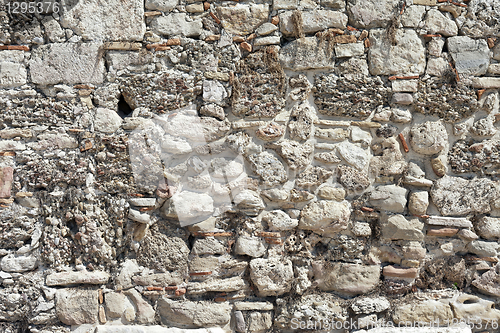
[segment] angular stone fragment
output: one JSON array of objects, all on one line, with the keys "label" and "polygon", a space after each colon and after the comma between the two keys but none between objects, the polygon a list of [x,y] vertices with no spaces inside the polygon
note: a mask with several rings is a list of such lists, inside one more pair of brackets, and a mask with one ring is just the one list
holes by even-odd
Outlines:
[{"label": "angular stone fragment", "polygon": [[285,68],[296,71],[300,71],[310,69],[329,69],[334,67],[335,63],[335,56],[333,51],[328,46],[328,42],[322,41],[315,37],[305,37],[294,40],[281,48],[279,58],[282,66]]},{"label": "angular stone fragment", "polygon": [[217,6],[217,12],[223,28],[229,33],[237,35],[246,35],[251,33],[259,26],[267,20],[269,15],[269,6],[266,4],[238,4],[235,6]]},{"label": "angular stone fragment", "polygon": [[145,8],[151,10],[157,10],[165,12],[168,12],[175,8],[175,7],[178,3],[178,0],[146,0],[145,3]]},{"label": "angular stone fragment", "polygon": [[429,195],[427,191],[419,191],[417,192],[412,192],[409,197],[409,201],[408,205],[409,211],[412,215],[425,215],[429,204]]},{"label": "angular stone fragment", "polygon": [[448,38],[447,41],[448,50],[453,58],[457,72],[461,74],[476,75],[482,75],[486,73],[489,65],[489,49],[487,43],[484,39],[472,39],[466,36],[457,36]]},{"label": "angular stone fragment", "polygon": [[254,259],[250,261],[250,277],[252,281],[258,289],[258,295],[262,297],[271,296],[278,296],[290,291],[292,281],[294,276],[292,263],[289,259],[284,260],[279,258],[270,258],[268,259]]},{"label": "angular stone fragment", "polygon": [[27,81],[27,72],[24,64],[15,62],[5,61],[0,60],[0,88],[13,88],[18,87],[24,85]]},{"label": "angular stone fragment", "polygon": [[166,296],[162,296],[157,303],[157,309],[160,315],[161,320],[164,325],[173,326],[178,326],[190,328],[201,327],[225,326],[231,319],[231,312],[232,306],[227,302],[217,303],[205,301],[187,301],[189,300],[176,301],[172,300]]},{"label": "angular stone fragment", "polygon": [[497,190],[494,184],[491,180],[484,178],[477,178],[470,180],[458,177],[452,177],[446,175],[435,182],[430,192],[432,201],[438,208],[442,215],[449,216],[463,216],[472,213],[477,213],[481,214],[490,212],[491,208],[490,204],[498,195]]},{"label": "angular stone fragment", "polygon": [[247,255],[253,257],[262,257],[266,252],[266,245],[263,239],[259,237],[247,236],[239,236],[236,241],[234,249],[236,255]]},{"label": "angular stone fragment", "polygon": [[438,321],[442,323],[447,321],[450,322],[454,317],[450,305],[446,302],[442,302],[435,300],[427,300],[423,302],[414,304],[408,304],[396,307],[393,319],[396,324],[402,324],[408,322],[414,323],[417,322],[433,323]]},{"label": "angular stone fragment", "polygon": [[257,331],[263,331],[267,330],[271,327],[273,322],[271,313],[252,312],[250,315],[250,320],[248,330],[252,332]]},{"label": "angular stone fragment", "polygon": [[295,183],[296,187],[305,188],[316,187],[323,183],[334,173],[321,167],[317,167],[309,166],[296,177]]},{"label": "angular stone fragment", "polygon": [[299,144],[298,142],[285,139],[275,143],[269,143],[265,146],[276,150],[281,157],[286,161],[291,170],[296,170],[303,169],[310,163],[312,155],[314,149],[312,145],[308,143],[303,144]]},{"label": "angular stone fragment", "polygon": [[262,221],[266,223],[270,230],[276,231],[280,231],[291,230],[298,226],[298,219],[293,219],[286,213],[281,210],[275,210],[269,212],[262,216]]},{"label": "angular stone fragment", "polygon": [[410,131],[411,137],[410,141],[412,149],[421,154],[426,155],[432,155],[438,153],[445,148],[448,142],[448,135],[446,129],[442,123],[443,122],[433,122],[427,121],[425,123],[413,126]]},{"label": "angular stone fragment", "polygon": [[156,33],[160,35],[172,36],[198,37],[202,31],[203,24],[201,20],[188,21],[187,19],[189,16],[185,13],[172,13],[166,16],[159,16],[153,19],[151,25],[151,29]]},{"label": "angular stone fragment", "polygon": [[361,42],[356,42],[358,43],[337,44],[335,47],[335,53],[337,58],[345,58],[357,56],[361,56],[364,54],[365,48],[363,43]]},{"label": "angular stone fragment", "polygon": [[486,239],[496,239],[500,238],[500,218],[496,218],[487,216],[485,216],[480,219],[476,225],[476,230],[479,236]]},{"label": "angular stone fragment", "polygon": [[63,286],[75,284],[106,284],[110,277],[110,275],[103,271],[80,271],[76,272],[70,272],[54,273],[47,276],[46,281],[46,286]]},{"label": "angular stone fragment", "polygon": [[300,141],[306,140],[310,138],[312,129],[314,110],[310,105],[304,102],[295,106],[292,108],[290,120],[288,126],[290,138]]},{"label": "angular stone fragment", "polygon": [[424,237],[423,230],[424,224],[415,218],[408,220],[403,216],[398,214],[390,216],[384,215],[381,220],[381,225],[382,237],[387,238],[393,240],[399,240],[422,241]]},{"label": "angular stone fragment", "polygon": [[368,28],[385,27],[392,18],[393,14],[397,9],[399,4],[398,0],[378,1],[349,0],[347,3],[347,7],[348,13],[355,27],[364,28]]},{"label": "angular stone fragment", "polygon": [[365,313],[363,314],[377,313],[382,312],[390,308],[391,304],[385,297],[379,297],[377,298],[362,298],[357,300],[351,305],[351,309],[357,314]]},{"label": "angular stone fragment", "polygon": [[359,170],[364,169],[369,162],[370,158],[366,151],[358,146],[351,143],[347,141],[345,141],[337,145],[337,150],[340,155],[346,162]]},{"label": "angular stone fragment", "polygon": [[500,295],[500,285],[499,281],[500,275],[498,272],[499,268],[498,263],[497,265],[481,275],[471,282],[473,286],[479,289],[479,291],[487,295],[499,297]]},{"label": "angular stone fragment", "polygon": [[426,64],[425,49],[424,45],[422,41],[414,30],[396,29],[394,37],[397,45],[392,45],[385,29],[375,29],[370,31],[369,39],[371,44],[368,55],[369,68],[372,75],[419,75],[424,73]]},{"label": "angular stone fragment", "polygon": [[118,0],[112,0],[102,3],[95,0],[76,1],[76,5],[70,9],[63,12],[60,21],[62,27],[72,29],[77,35],[82,36],[84,40],[132,41],[130,40],[142,41],[146,28],[144,20],[144,2],[141,0],[132,0],[125,3]]},{"label": "angular stone fragment", "polygon": [[[316,10],[312,11],[301,11],[302,25],[300,28],[305,34],[309,34],[329,28],[334,28],[345,29],[347,24],[348,19],[347,15],[337,11],[321,10]],[[294,11],[287,11],[279,15],[280,19],[280,30],[285,36],[289,36],[295,34],[296,25],[294,21]]]},{"label": "angular stone fragment", "polygon": [[316,281],[319,289],[323,291],[333,291],[352,296],[366,293],[374,289],[379,282],[380,274],[380,266],[376,265],[362,265],[337,262],[331,263],[323,263],[313,263],[313,268]]},{"label": "angular stone fragment", "polygon": [[310,230],[323,234],[324,233],[334,233],[347,228],[347,224],[351,213],[350,204],[346,201],[341,202],[333,201],[324,201],[313,202],[304,207],[301,213],[301,217],[299,221],[299,229]]},{"label": "angular stone fragment", "polygon": [[118,114],[118,113],[112,110],[104,108],[98,108],[96,112],[94,124],[96,130],[100,132],[107,133],[113,133],[119,129],[123,121],[121,117]]},{"label": "angular stone fragment", "polygon": [[498,254],[500,247],[500,246],[498,242],[490,241],[482,241],[477,240],[470,242],[467,246],[467,250],[472,253],[475,254],[480,257],[496,257]]},{"label": "angular stone fragment", "polygon": [[370,194],[369,201],[372,206],[377,208],[381,210],[385,210],[397,213],[403,213],[406,205],[407,200],[406,199],[407,189],[393,185],[387,185],[385,186],[379,186]]},{"label": "angular stone fragment", "polygon": [[31,79],[33,83],[44,86],[47,85],[54,85],[59,83],[70,84],[99,84],[103,82],[105,69],[104,64],[104,58],[98,53],[102,43],[54,43],[52,44],[42,45],[33,50],[29,64]]},{"label": "angular stone fragment", "polygon": [[424,29],[427,29],[428,34],[440,34],[447,37],[452,36],[456,36],[458,33],[458,28],[456,23],[452,20],[448,18],[436,9],[432,9],[427,12],[425,21],[425,25]]},{"label": "angular stone fragment", "polygon": [[214,210],[212,197],[205,193],[198,193],[187,191],[183,191],[176,194],[162,206],[162,212],[167,217],[177,217],[182,226],[202,221],[211,216]]},{"label": "angular stone fragment", "polygon": [[98,318],[98,290],[84,290],[78,289],[66,288],[57,290],[55,297],[56,297],[56,314],[60,321],[67,325],[95,324]]},{"label": "angular stone fragment", "polygon": [[371,185],[370,180],[365,172],[362,172],[348,166],[342,165],[338,167],[338,182],[348,191],[352,193],[358,193],[363,191]]},{"label": "angular stone fragment", "polygon": [[151,305],[143,299],[142,295],[138,291],[132,288],[124,292],[124,294],[130,297],[134,304],[136,309],[136,319],[138,323],[143,324],[149,324],[154,322],[155,315],[155,311]]},{"label": "angular stone fragment", "polygon": [[131,320],[129,319],[135,320],[135,312],[133,304],[130,301],[123,293],[118,293],[112,292],[105,294],[105,299],[106,313],[109,318],[120,318],[123,314],[126,319]]}]

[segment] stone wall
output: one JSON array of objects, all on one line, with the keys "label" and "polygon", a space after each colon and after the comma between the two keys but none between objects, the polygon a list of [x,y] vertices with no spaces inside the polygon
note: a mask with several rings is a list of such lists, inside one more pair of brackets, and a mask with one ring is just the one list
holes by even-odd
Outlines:
[{"label": "stone wall", "polygon": [[[14,1],[4,0],[0,6],[0,312],[0,332],[284,332],[292,330],[329,331],[326,321],[347,333],[365,328],[370,332],[471,332],[471,328],[447,328],[451,322],[469,321],[474,331],[497,332],[500,311],[494,308],[500,300],[500,203],[499,172],[500,0],[257,0],[197,2],[193,0],[65,0],[35,13],[14,14]],[[444,329],[392,330],[383,326],[390,322],[399,325],[414,321],[435,322]]]}]

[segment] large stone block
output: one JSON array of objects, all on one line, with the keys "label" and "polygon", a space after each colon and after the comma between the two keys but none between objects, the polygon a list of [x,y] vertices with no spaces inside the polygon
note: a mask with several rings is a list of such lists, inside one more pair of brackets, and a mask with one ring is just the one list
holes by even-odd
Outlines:
[{"label": "large stone block", "polygon": [[333,51],[329,46],[329,42],[325,40],[322,41],[315,37],[305,37],[303,38],[297,39],[289,43],[282,47],[279,58],[283,67],[289,69],[296,71],[311,69],[329,69],[334,67],[335,63],[335,56]]},{"label": "large stone block", "polygon": [[476,75],[482,75],[487,72],[490,60],[490,52],[487,43],[484,39],[475,39],[465,36],[455,36],[447,39],[448,50],[453,58],[457,72],[461,74]]},{"label": "large stone block", "polygon": [[315,273],[316,281],[319,289],[323,291],[335,291],[352,296],[367,293],[375,288],[379,281],[381,268],[377,265],[364,265],[344,263],[339,262],[333,263],[326,263],[313,263],[313,269]]},{"label": "large stone block", "polygon": [[61,20],[61,25],[65,28],[69,28],[73,30],[85,40],[100,40],[123,41],[129,41],[133,40],[142,41],[146,28],[144,20],[144,0],[132,0],[128,1],[112,0],[105,1],[95,0],[80,0],[76,5],[62,15]]},{"label": "large stone block", "polygon": [[250,277],[252,281],[257,287],[259,296],[265,297],[266,296],[278,296],[290,291],[292,282],[294,277],[292,261],[285,259],[287,260],[276,258],[264,259],[258,258],[260,259],[253,259],[250,263]]},{"label": "large stone block", "polygon": [[306,34],[309,34],[329,28],[334,28],[345,29],[347,24],[348,19],[347,15],[336,11],[319,10],[315,11],[305,11],[301,12],[302,22],[302,26],[296,27],[294,16],[294,12],[288,11],[280,14],[280,29],[283,34],[287,36],[291,36],[295,33],[297,28],[301,30]]},{"label": "large stone block", "polygon": [[32,51],[32,55],[29,64],[32,82],[41,85],[54,85],[59,83],[70,84],[99,84],[103,82],[105,70],[104,65],[104,60],[100,51],[101,43],[54,43],[40,46]]},{"label": "large stone block", "polygon": [[222,26],[228,33],[233,34],[246,35],[251,33],[260,25],[268,20],[269,12],[269,4],[238,4],[235,6],[217,6],[217,12],[221,21]]},{"label": "large stone block", "polygon": [[202,20],[187,21],[188,15],[185,13],[172,13],[166,16],[159,16],[154,19],[151,24],[151,29],[156,33],[161,35],[170,36],[198,37],[202,30]]},{"label": "large stone block", "polygon": [[324,201],[313,202],[309,204],[302,210],[299,222],[299,229],[310,230],[320,233],[335,233],[347,228],[347,223],[351,213],[349,202],[345,201],[341,202],[324,200]]},{"label": "large stone block", "polygon": [[232,305],[227,302],[220,303],[216,303],[205,301],[174,301],[164,296],[158,300],[157,307],[162,323],[169,326],[193,328],[198,327],[203,327],[224,326],[230,321]]},{"label": "large stone block", "polygon": [[60,321],[67,325],[71,325],[92,324],[97,322],[98,312],[98,290],[86,290],[67,288],[57,290],[56,295],[56,313]]},{"label": "large stone block", "polygon": [[368,28],[385,27],[390,21],[398,10],[399,2],[398,0],[377,1],[378,0],[348,0],[347,5],[348,13],[352,23],[355,27],[364,28]]},{"label": "large stone block", "polygon": [[[424,43],[414,30],[397,29],[393,37],[388,36],[387,29],[375,29],[370,31],[370,35],[369,39],[371,44],[368,55],[370,73],[373,75],[420,75],[424,73],[426,65],[426,60]],[[395,44],[391,43],[392,38]]]},{"label": "large stone block", "polygon": [[477,178],[470,180],[458,177],[452,177],[446,175],[435,182],[433,187],[430,192],[432,201],[443,215],[448,216],[464,216],[470,213],[477,213],[482,214],[490,212],[491,208],[490,203],[497,198],[498,193],[494,183],[490,180],[486,178]]}]

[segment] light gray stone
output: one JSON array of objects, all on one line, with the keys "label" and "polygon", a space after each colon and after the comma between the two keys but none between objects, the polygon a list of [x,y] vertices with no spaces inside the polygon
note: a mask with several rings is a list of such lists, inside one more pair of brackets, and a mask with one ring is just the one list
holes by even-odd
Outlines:
[{"label": "light gray stone", "polygon": [[477,240],[470,242],[467,246],[467,250],[472,253],[477,255],[480,257],[496,257],[500,248],[500,244],[497,243],[499,242],[493,241],[482,241]]},{"label": "light gray stone", "polygon": [[203,294],[207,292],[232,292],[237,291],[244,290],[248,288],[248,283],[241,277],[238,276],[225,279],[213,279],[198,283],[199,282],[189,283],[188,286],[188,293],[192,295],[198,295]]},{"label": "light gray stone", "polygon": [[9,254],[5,256],[0,260],[0,266],[3,271],[10,272],[24,272],[34,270],[38,265],[38,261],[36,257],[32,255],[26,256],[18,256],[13,254]]},{"label": "light gray stone", "polygon": [[418,191],[416,192],[412,192],[409,197],[409,202],[408,204],[409,212],[414,215],[425,215],[429,204],[429,195],[427,191]]},{"label": "light gray stone", "polygon": [[432,201],[438,208],[442,215],[449,216],[464,216],[470,213],[477,213],[482,214],[490,212],[491,208],[490,204],[498,195],[497,190],[494,184],[491,180],[484,178],[477,178],[470,180],[458,177],[453,177],[446,175],[436,181],[430,192]]},{"label": "light gray stone", "polygon": [[262,257],[266,252],[266,244],[261,237],[245,236],[239,236],[236,241],[234,250],[236,255],[247,255],[253,257]]},{"label": "light gray stone", "polygon": [[373,75],[419,75],[424,73],[426,64],[425,48],[423,42],[414,30],[396,29],[394,37],[397,45],[392,45],[386,29],[374,29],[370,31],[369,39],[371,44],[368,54],[369,71]]},{"label": "light gray stone", "polygon": [[60,321],[67,325],[93,324],[97,322],[98,312],[98,290],[87,290],[68,288],[64,289],[60,289],[56,291],[56,314]]},{"label": "light gray stone", "polygon": [[266,223],[271,231],[280,231],[291,230],[298,226],[298,219],[293,219],[286,213],[281,210],[276,210],[265,213],[262,217],[262,221]]},{"label": "light gray stone", "polygon": [[256,38],[253,45],[256,46],[275,45],[279,45],[281,42],[281,38],[278,36],[268,36],[264,37]]},{"label": "light gray stone", "polygon": [[422,20],[424,15],[426,11],[424,6],[412,5],[414,6],[406,6],[406,7],[402,16],[401,17],[401,22],[404,27],[413,28],[417,28]]},{"label": "light gray stone", "polygon": [[266,22],[264,23],[256,29],[256,33],[261,36],[265,36],[270,34],[278,30],[278,27],[275,25],[269,22]]},{"label": "light gray stone", "polygon": [[313,202],[304,207],[301,213],[301,217],[299,221],[299,229],[310,230],[317,232],[321,234],[326,233],[335,233],[347,228],[347,224],[351,213],[350,203],[346,201],[339,202],[322,200],[323,201]]},{"label": "light gray stone", "polygon": [[351,309],[357,314],[363,314],[377,313],[382,312],[390,308],[391,304],[387,298],[383,297],[379,297],[377,298],[362,298],[357,300],[351,305]]},{"label": "light gray stone", "polygon": [[335,62],[334,52],[328,48],[326,42],[321,42],[315,37],[303,37],[295,40],[283,46],[280,51],[279,59],[283,67],[289,69],[296,71],[311,69],[329,69],[334,68]]},{"label": "light gray stone", "polygon": [[31,79],[33,83],[41,85],[52,85],[60,83],[69,84],[99,84],[103,82],[105,69],[104,66],[104,58],[100,55],[99,50],[101,43],[54,43],[52,44],[42,45],[33,50],[29,64]]},{"label": "light gray stone", "polygon": [[425,155],[431,155],[436,154],[440,152],[445,148],[448,143],[448,135],[446,129],[443,124],[439,121],[435,122],[427,121],[427,122],[413,126],[410,131],[410,141],[412,149],[416,151],[417,153]]},{"label": "light gray stone", "polygon": [[202,221],[211,216],[214,211],[213,200],[211,196],[205,193],[197,193],[189,191],[183,191],[176,194],[162,206],[162,212],[167,217],[178,217],[181,226],[184,226]]},{"label": "light gray stone", "polygon": [[244,35],[250,34],[255,31],[255,29],[268,20],[269,12],[269,4],[238,4],[234,6],[218,6],[217,11],[218,17],[221,21],[222,26],[229,34]]},{"label": "light gray stone", "polygon": [[265,151],[258,154],[253,154],[248,157],[249,162],[252,169],[256,174],[260,176],[264,184],[271,187],[286,182],[288,178],[285,168],[281,162],[275,156],[268,152]]},{"label": "light gray stone", "polygon": [[190,301],[186,300],[176,301],[172,300],[165,295],[157,300],[157,309],[160,315],[161,320],[164,325],[173,326],[181,326],[189,328],[204,327],[224,326],[230,321],[232,305],[227,302],[216,303],[205,301]]},{"label": "light gray stone", "polygon": [[95,129],[100,132],[107,133],[113,133],[117,131],[120,127],[123,121],[123,120],[118,114],[118,113],[112,110],[104,108],[98,108],[96,111],[94,125]]},{"label": "light gray stone", "polygon": [[174,36],[198,37],[202,31],[202,27],[203,25],[201,20],[187,21],[188,15],[185,13],[172,13],[165,16],[158,16],[154,18],[151,24],[151,30],[158,34],[171,37]]},{"label": "light gray stone", "polygon": [[27,81],[27,72],[24,64],[15,62],[5,61],[0,61],[0,88],[12,88],[24,85]]},{"label": "light gray stone", "polygon": [[97,325],[95,333],[224,333],[225,331],[221,328],[210,328],[188,329],[184,329],[172,327],[157,326],[127,325]]},{"label": "light gray stone", "polygon": [[423,241],[424,237],[423,231],[424,224],[417,219],[419,218],[412,218],[408,221],[403,215],[396,215],[388,216],[384,214],[382,217],[381,222],[382,236],[387,239],[398,240]]},{"label": "light gray stone", "polygon": [[358,146],[348,142],[349,141],[345,141],[337,145],[337,150],[340,155],[346,162],[359,170],[364,169],[369,162],[370,157],[366,151]]},{"label": "light gray stone", "polygon": [[[321,10],[316,10],[312,11],[302,11],[301,13],[303,25],[301,26],[302,30],[305,34],[309,34],[329,28],[334,28],[345,29],[347,24],[348,19],[347,15],[337,11]],[[280,31],[286,36],[290,36],[294,34],[296,28],[293,19],[294,11],[286,11],[280,15]]]},{"label": "light gray stone", "polygon": [[448,50],[453,58],[457,72],[461,74],[476,75],[482,75],[486,73],[490,62],[489,57],[490,52],[486,40],[482,39],[475,39],[465,36],[448,37],[447,42]]},{"label": "light gray stone", "polygon": [[146,28],[144,20],[144,1],[140,0],[132,0],[125,3],[119,0],[112,0],[104,2],[96,0],[81,0],[68,10],[63,12],[60,22],[62,27],[72,29],[77,35],[82,36],[84,40],[100,40],[123,41],[129,41],[133,40],[142,41]]},{"label": "light gray stone", "polygon": [[364,53],[365,48],[363,43],[361,42],[355,42],[357,43],[336,44],[335,47],[335,53],[337,58],[342,58],[358,56],[362,56]]},{"label": "light gray stone", "polygon": [[258,289],[258,295],[262,297],[271,296],[278,296],[290,291],[294,275],[292,262],[287,259],[273,257],[268,259],[254,259],[250,261],[250,277],[252,281]]},{"label": "light gray stone", "polygon": [[430,9],[427,13],[425,20],[425,25],[424,29],[427,29],[428,34],[440,34],[447,37],[452,36],[456,36],[458,33],[458,28],[456,23],[451,19],[450,19],[436,9]]},{"label": "light gray stone", "polygon": [[75,284],[106,284],[110,277],[110,275],[103,271],[79,271],[77,272],[69,272],[55,273],[51,274],[46,277],[46,286],[65,286]]},{"label": "light gray stone", "polygon": [[249,216],[257,216],[265,207],[264,203],[260,197],[257,192],[250,190],[243,190],[234,196],[233,201],[235,204],[237,209]]},{"label": "light gray stone", "polygon": [[146,0],[145,3],[145,8],[151,10],[157,10],[165,12],[168,12],[175,8],[175,7],[178,3],[178,0]]},{"label": "light gray stone", "polygon": [[149,324],[155,322],[155,311],[151,305],[143,299],[142,295],[136,290],[136,289],[132,288],[124,292],[124,294],[130,297],[133,302],[135,306],[136,312],[136,319],[138,323],[143,324]]},{"label": "light gray stone", "polygon": [[406,199],[407,189],[394,185],[387,185],[383,186],[378,186],[375,190],[370,193],[369,201],[372,206],[379,209],[397,213],[402,213],[404,212],[407,200]]},{"label": "light gray stone", "polygon": [[334,291],[351,296],[367,293],[375,288],[379,282],[381,267],[377,265],[363,265],[337,262],[327,265],[322,262],[313,262],[313,266],[315,281],[319,289],[323,291]]},{"label": "light gray stone", "polygon": [[475,229],[479,236],[486,239],[496,239],[500,238],[500,218],[496,218],[487,216],[483,216],[477,223]]},{"label": "light gray stone", "polygon": [[386,27],[389,22],[392,18],[394,13],[397,9],[399,3],[397,0],[379,1],[347,0],[347,11],[355,27],[364,28]]}]

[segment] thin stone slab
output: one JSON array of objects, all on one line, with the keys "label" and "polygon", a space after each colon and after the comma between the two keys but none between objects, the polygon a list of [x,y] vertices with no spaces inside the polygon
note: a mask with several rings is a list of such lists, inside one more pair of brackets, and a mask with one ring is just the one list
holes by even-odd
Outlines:
[{"label": "thin stone slab", "polygon": [[235,302],[234,304],[234,308],[235,310],[244,311],[249,311],[253,310],[260,311],[270,311],[274,309],[274,307],[272,303],[268,302]]},{"label": "thin stone slab", "polygon": [[101,325],[97,327],[95,333],[224,333],[225,331],[220,328],[212,328],[190,329],[184,329],[172,327],[156,326],[125,325]]},{"label": "thin stone slab", "polygon": [[427,223],[430,225],[448,226],[459,227],[467,228],[473,226],[471,222],[465,218],[442,217],[440,216],[431,216],[427,219]]},{"label": "thin stone slab", "polygon": [[91,272],[87,271],[80,271],[78,272],[64,272],[51,274],[47,276],[46,281],[46,286],[64,286],[78,284],[93,284],[98,285],[107,283],[110,277],[108,273],[101,271],[95,271]]}]

